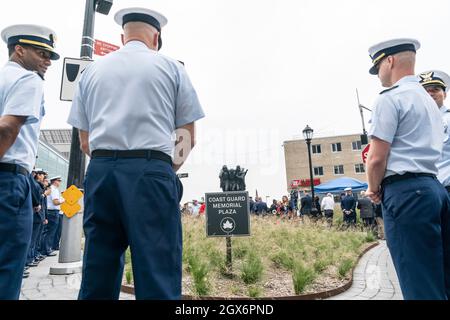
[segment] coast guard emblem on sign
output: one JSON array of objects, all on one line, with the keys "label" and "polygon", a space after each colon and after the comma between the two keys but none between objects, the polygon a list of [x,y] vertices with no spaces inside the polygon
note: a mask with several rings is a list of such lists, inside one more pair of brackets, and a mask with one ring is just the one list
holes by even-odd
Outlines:
[{"label": "coast guard emblem on sign", "polygon": [[221,221],[220,225],[220,229],[221,228],[223,232],[228,233],[229,233],[233,232],[236,226],[234,219],[230,218],[225,218]]}]

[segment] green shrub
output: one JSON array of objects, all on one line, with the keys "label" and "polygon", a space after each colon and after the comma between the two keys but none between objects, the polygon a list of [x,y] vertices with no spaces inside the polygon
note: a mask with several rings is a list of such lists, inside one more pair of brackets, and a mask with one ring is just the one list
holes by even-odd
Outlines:
[{"label": "green shrub", "polygon": [[345,258],[340,264],[338,268],[338,275],[343,279],[352,268],[353,266],[353,260],[348,258]]},{"label": "green shrub", "polygon": [[274,254],[271,258],[272,262],[274,262],[275,266],[279,268],[282,267],[286,268],[288,270],[293,270],[294,265],[294,261],[293,256],[284,250],[283,250]]},{"label": "green shrub", "polygon": [[315,272],[320,273],[326,269],[330,263],[330,262],[325,259],[319,259],[314,262],[314,268]]},{"label": "green shrub", "polygon": [[243,245],[238,245],[233,248],[233,257],[237,259],[241,259],[245,257],[249,251],[249,249],[247,246]]},{"label": "green shrub", "polygon": [[208,264],[202,262],[196,254],[189,255],[189,269],[194,281],[194,287],[196,294],[200,296],[204,295],[208,295],[210,291],[210,286],[209,282],[207,278],[209,267],[208,269]]},{"label": "green shrub", "polygon": [[367,243],[373,242],[377,239],[376,238],[373,232],[374,231],[371,231],[367,232],[367,234],[365,238],[365,242],[369,242]]},{"label": "green shrub", "polygon": [[297,262],[294,267],[293,276],[294,290],[297,295],[298,295],[304,292],[305,287],[313,282],[316,276],[315,271],[310,268],[306,267],[301,263]]},{"label": "green shrub", "polygon": [[245,284],[252,284],[258,282],[262,277],[263,269],[263,265],[260,257],[255,254],[256,253],[251,253],[244,262],[242,266],[242,270],[241,277]]},{"label": "green shrub", "polygon": [[131,253],[129,247],[126,251],[125,256],[125,264],[127,265],[131,263]]},{"label": "green shrub", "polygon": [[261,296],[261,289],[259,287],[255,286],[252,286],[248,288],[248,296],[252,298],[257,298]]},{"label": "green shrub", "polygon": [[126,282],[128,285],[132,283],[133,275],[132,277],[132,272],[131,270],[127,270],[125,274],[126,278]]}]

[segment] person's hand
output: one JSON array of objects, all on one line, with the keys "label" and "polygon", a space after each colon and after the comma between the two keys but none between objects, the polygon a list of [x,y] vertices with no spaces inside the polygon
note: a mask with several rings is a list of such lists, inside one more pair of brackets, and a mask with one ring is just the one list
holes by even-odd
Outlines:
[{"label": "person's hand", "polygon": [[368,189],[365,194],[365,195],[371,199],[371,201],[377,204],[381,203],[381,195],[380,191],[375,191]]},{"label": "person's hand", "polygon": [[43,222],[44,225],[47,225],[48,224],[48,220],[46,218]]},{"label": "person's hand", "polygon": [[34,211],[37,213],[42,210],[40,209],[42,208],[41,205],[36,206],[38,207],[34,207]]}]

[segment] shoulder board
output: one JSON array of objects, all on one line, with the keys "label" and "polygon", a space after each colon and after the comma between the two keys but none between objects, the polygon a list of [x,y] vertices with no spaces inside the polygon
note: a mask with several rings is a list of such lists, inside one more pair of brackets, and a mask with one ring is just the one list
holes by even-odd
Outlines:
[{"label": "shoulder board", "polygon": [[385,90],[381,91],[380,94],[380,95],[392,90],[398,87],[398,85],[397,85],[395,86],[394,86]]}]

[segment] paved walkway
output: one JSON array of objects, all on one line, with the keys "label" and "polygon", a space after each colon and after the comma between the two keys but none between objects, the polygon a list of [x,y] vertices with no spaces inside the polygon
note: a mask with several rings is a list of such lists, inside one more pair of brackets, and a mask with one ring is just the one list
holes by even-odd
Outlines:
[{"label": "paved walkway", "polygon": [[[352,287],[344,293],[330,298],[332,300],[401,300],[403,299],[394,267],[386,245],[385,241],[380,241],[380,245],[372,249],[362,257],[354,271]],[[46,258],[36,267],[29,269],[30,273],[30,277],[23,280],[20,300],[76,300],[81,282],[81,274],[68,275],[64,276],[49,275],[50,267],[57,264],[58,258],[58,256]],[[129,294],[121,293],[120,300],[133,300],[134,296]]]},{"label": "paved walkway", "polygon": [[365,254],[360,260],[353,274],[353,283],[350,289],[343,293],[330,298],[332,300],[403,300],[403,298],[394,266],[385,241],[380,241],[380,244]]},{"label": "paved walkway", "polygon": [[[50,275],[49,272],[50,268],[58,263],[58,256],[53,257],[48,257],[45,259],[36,267],[29,268],[30,276],[23,280],[20,298],[22,300],[76,300],[77,298],[81,282],[81,274],[65,275]],[[134,295],[132,295],[121,293],[120,300],[134,300]]]}]

